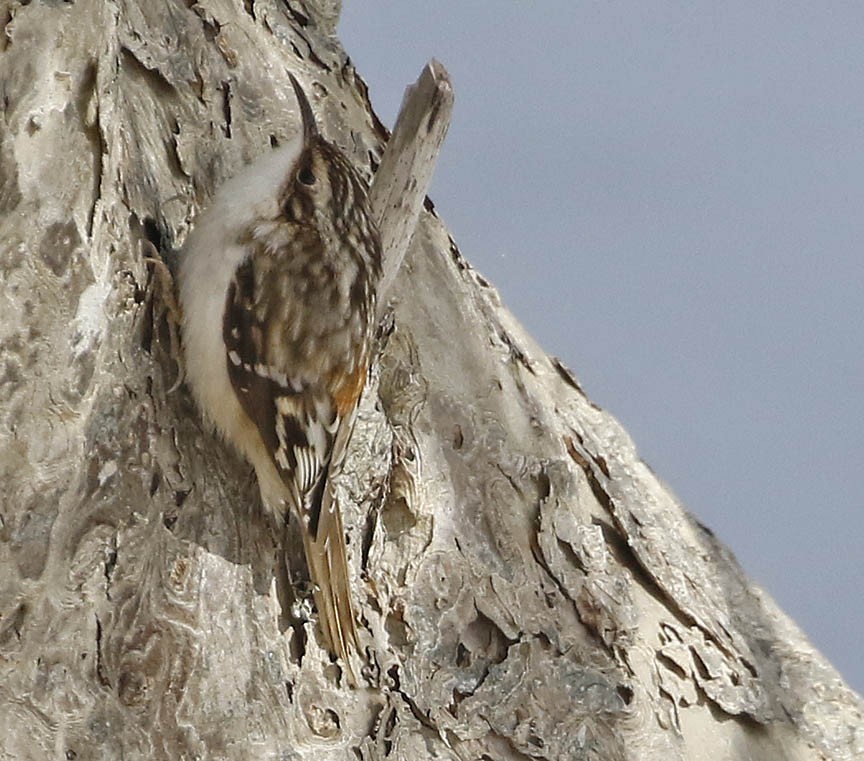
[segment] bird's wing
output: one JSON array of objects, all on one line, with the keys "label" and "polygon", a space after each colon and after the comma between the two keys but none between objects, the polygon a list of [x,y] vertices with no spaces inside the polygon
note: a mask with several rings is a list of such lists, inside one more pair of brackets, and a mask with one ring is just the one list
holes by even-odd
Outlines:
[{"label": "bird's wing", "polygon": [[262,295],[261,277],[280,277],[279,271],[255,273],[256,264],[267,270],[260,257],[250,256],[237,270],[227,296],[223,328],[228,374],[245,412],[255,424],[289,495],[290,507],[300,519],[306,557],[319,615],[320,627],[330,650],[344,661],[354,682],[348,650],[359,647],[351,599],[343,523],[329,478],[341,466],[367,370],[365,356],[360,356],[351,372],[341,374],[330,371],[320,378],[298,358],[305,355],[295,346],[274,344],[270,331],[274,325],[283,327],[305,316],[291,313],[292,305],[284,299],[269,299]]}]

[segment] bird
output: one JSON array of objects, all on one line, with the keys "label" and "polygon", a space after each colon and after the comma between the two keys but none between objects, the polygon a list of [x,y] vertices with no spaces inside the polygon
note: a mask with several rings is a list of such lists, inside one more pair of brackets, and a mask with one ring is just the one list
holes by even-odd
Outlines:
[{"label": "bird", "polygon": [[380,236],[368,201],[368,186],[346,155],[320,133],[310,102],[295,75],[289,74],[300,114],[301,128],[294,138],[255,161],[223,185],[194,223],[181,250],[178,275],[185,378],[202,413],[254,467],[264,507],[280,520],[298,520],[324,645],[346,665],[350,681],[356,681],[348,653],[359,651],[343,523],[332,479],[341,470],[373,355],[377,297],[382,265]]}]

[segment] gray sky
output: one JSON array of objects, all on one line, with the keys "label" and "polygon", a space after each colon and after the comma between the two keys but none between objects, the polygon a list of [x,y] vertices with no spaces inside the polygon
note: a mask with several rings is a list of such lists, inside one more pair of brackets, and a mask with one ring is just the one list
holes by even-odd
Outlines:
[{"label": "gray sky", "polygon": [[392,126],[405,87],[433,55],[449,68],[456,91],[455,115],[430,194],[466,258],[498,286],[507,305],[551,353],[558,355],[576,372],[590,396],[622,421],[647,461],[695,514],[731,547],[749,574],[766,587],[859,692],[864,690],[862,579],[864,408],[864,325],[862,321],[864,214],[864,4],[857,2],[584,2],[580,0],[508,1],[345,0],[339,35],[364,79],[382,121]]}]

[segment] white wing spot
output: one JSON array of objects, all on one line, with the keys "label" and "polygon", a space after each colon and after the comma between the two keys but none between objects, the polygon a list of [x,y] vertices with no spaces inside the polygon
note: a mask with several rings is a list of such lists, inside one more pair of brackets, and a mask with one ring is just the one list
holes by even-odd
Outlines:
[{"label": "white wing spot", "polygon": [[290,397],[284,396],[280,396],[276,398],[276,408],[279,413],[284,416],[295,415],[297,410],[297,406]]},{"label": "white wing spot", "polygon": [[236,350],[231,350],[228,354],[229,359],[233,365],[238,366],[241,364],[241,358]]},{"label": "white wing spot", "polygon": [[318,460],[321,461],[326,457],[326,451],[328,447],[328,439],[326,431],[319,420],[311,420],[307,422],[305,433],[308,441]]},{"label": "white wing spot", "polygon": [[284,447],[279,447],[275,455],[275,459],[278,465],[284,469],[288,471],[289,465]]}]

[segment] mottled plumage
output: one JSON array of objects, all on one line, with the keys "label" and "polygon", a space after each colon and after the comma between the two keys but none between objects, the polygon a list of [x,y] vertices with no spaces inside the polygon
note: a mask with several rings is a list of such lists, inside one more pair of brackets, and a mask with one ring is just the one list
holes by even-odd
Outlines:
[{"label": "mottled plumage", "polygon": [[[278,514],[299,517],[322,630],[330,648],[350,666],[347,649],[357,644],[342,521],[329,478],[341,467],[370,362],[377,283],[380,278],[381,255],[379,237],[371,218],[364,184],[343,154],[319,135],[306,96],[292,77],[303,119],[303,135],[289,147],[254,165],[224,187],[193,231],[184,249],[181,280],[188,379],[203,410],[254,465],[266,506]],[[202,297],[194,280],[206,276],[212,293]],[[249,208],[245,215],[230,207],[233,201]]]}]

